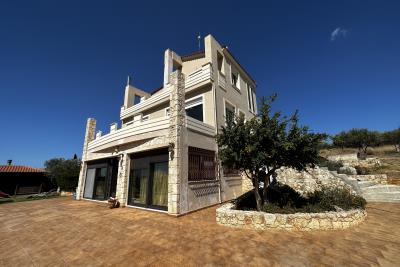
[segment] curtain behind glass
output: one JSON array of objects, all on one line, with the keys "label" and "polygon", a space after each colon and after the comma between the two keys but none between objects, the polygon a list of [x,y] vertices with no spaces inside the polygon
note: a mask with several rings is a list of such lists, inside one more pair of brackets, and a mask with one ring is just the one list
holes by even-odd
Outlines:
[{"label": "curtain behind glass", "polygon": [[148,170],[146,169],[134,169],[133,172],[133,179],[132,184],[133,188],[132,193],[132,202],[135,203],[146,204],[147,183],[148,179]]},{"label": "curtain behind glass", "polygon": [[147,172],[143,170],[139,173],[141,174],[138,178],[140,179],[139,196],[139,197],[138,201],[143,204],[147,203],[146,202],[147,183]]},{"label": "curtain behind glass", "polygon": [[165,206],[167,206],[168,190],[168,163],[166,162],[164,163],[155,163],[154,165],[152,198],[152,205]]}]

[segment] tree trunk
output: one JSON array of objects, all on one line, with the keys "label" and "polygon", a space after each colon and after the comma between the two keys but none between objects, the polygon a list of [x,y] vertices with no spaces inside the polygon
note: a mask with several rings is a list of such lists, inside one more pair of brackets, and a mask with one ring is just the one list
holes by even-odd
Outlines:
[{"label": "tree trunk", "polygon": [[253,176],[254,183],[255,185],[254,189],[254,193],[256,201],[257,206],[257,210],[260,211],[262,210],[262,204],[263,206],[261,195],[260,197],[259,188],[259,184],[258,177]]},{"label": "tree trunk", "polygon": [[268,201],[268,195],[267,190],[270,184],[270,178],[271,174],[269,173],[267,174],[266,175],[264,181],[263,195],[263,199],[264,203],[267,203]]}]

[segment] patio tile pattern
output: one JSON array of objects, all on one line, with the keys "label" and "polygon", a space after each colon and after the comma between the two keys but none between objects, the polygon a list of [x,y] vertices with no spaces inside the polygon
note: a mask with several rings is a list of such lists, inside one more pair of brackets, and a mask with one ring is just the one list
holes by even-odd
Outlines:
[{"label": "patio tile pattern", "polygon": [[341,231],[296,232],[274,231],[263,231],[236,229],[217,225],[215,221],[215,206],[180,217],[172,217],[166,214],[129,208],[109,209],[103,203],[87,201],[75,201],[68,198],[53,199],[0,205],[0,266],[182,266],[400,266],[400,204],[382,203],[370,203],[367,208],[368,216],[365,222],[357,227]]}]

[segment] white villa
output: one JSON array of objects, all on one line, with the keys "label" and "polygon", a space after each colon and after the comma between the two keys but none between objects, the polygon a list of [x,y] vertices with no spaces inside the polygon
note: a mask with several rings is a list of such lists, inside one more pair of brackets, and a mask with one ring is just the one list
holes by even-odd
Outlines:
[{"label": "white villa", "polygon": [[247,118],[253,117],[257,112],[255,91],[256,83],[225,46],[221,45],[209,34],[204,40],[204,51],[185,56],[181,56],[169,49],[165,50],[164,65],[164,85],[151,94],[128,83],[125,89],[124,103],[120,111],[120,128],[118,123],[111,124],[109,133],[103,135],[99,130],[96,134],[96,119],[88,118],[83,148],[82,165],[77,192],[77,199],[106,200],[111,196],[115,195],[123,206],[165,211],[172,215],[179,215],[230,200],[242,194],[242,177],[238,172],[222,168],[217,158],[218,150],[215,137],[224,122],[227,113],[242,114]]}]

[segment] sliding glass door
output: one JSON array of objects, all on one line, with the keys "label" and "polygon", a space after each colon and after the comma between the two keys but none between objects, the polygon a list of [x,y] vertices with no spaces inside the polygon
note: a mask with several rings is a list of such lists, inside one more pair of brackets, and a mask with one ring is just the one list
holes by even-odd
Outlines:
[{"label": "sliding glass door", "polygon": [[118,163],[118,159],[114,158],[93,162],[88,164],[86,176],[84,194],[84,198],[100,200],[106,200],[111,196],[115,196],[116,190],[117,179]]},{"label": "sliding glass door", "polygon": [[129,185],[128,204],[136,206],[150,208],[166,210],[168,203],[168,152],[163,150],[162,153],[158,151],[136,154],[131,157],[131,167]]},{"label": "sliding glass door", "polygon": [[87,172],[85,185],[84,194],[84,198],[92,198],[93,196],[93,192],[94,184],[96,169],[92,168],[88,169]]}]

